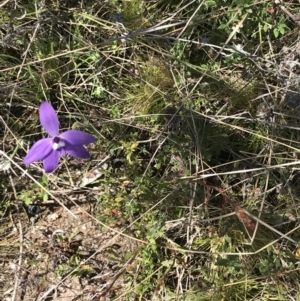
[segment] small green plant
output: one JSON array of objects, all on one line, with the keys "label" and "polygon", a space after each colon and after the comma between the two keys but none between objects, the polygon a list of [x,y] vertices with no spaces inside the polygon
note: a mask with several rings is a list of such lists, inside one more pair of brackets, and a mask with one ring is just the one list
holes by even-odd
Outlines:
[{"label": "small green plant", "polygon": [[27,205],[37,202],[46,202],[48,199],[48,195],[47,191],[49,190],[48,183],[48,179],[46,175],[43,175],[38,182],[46,189],[41,188],[37,183],[33,183],[30,189],[23,190],[17,197]]}]

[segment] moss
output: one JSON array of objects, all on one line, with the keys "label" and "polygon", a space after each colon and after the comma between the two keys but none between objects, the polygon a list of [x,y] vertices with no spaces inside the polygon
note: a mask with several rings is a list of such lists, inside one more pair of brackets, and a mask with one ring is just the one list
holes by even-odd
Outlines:
[{"label": "moss", "polygon": [[131,89],[126,92],[126,98],[129,104],[133,105],[131,108],[131,112],[134,114],[140,113],[141,114],[156,114],[160,113],[162,109],[166,107],[168,102],[165,97],[165,95],[170,93],[173,87],[174,82],[171,74],[167,67],[163,62],[154,57],[150,57],[145,61],[141,62],[138,69],[139,77],[140,79],[131,85]]}]

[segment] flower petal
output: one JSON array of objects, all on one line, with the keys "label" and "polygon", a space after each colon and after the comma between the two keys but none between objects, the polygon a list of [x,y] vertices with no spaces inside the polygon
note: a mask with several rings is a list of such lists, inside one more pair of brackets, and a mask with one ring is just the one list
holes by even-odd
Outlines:
[{"label": "flower petal", "polygon": [[38,140],[31,148],[23,160],[23,163],[27,165],[36,161],[43,159],[48,156],[53,149],[52,146],[52,138],[43,138],[45,139]]},{"label": "flower petal", "polygon": [[65,139],[69,144],[74,145],[82,145],[92,143],[97,141],[97,138],[93,136],[90,134],[77,130],[68,130],[59,135],[59,137]]},{"label": "flower petal", "polygon": [[41,103],[39,110],[39,118],[42,125],[45,130],[49,135],[53,137],[58,135],[59,133],[59,121],[56,113],[54,109],[50,103],[46,101],[45,101]]},{"label": "flower petal", "polygon": [[90,154],[89,153],[85,148],[84,146],[80,145],[67,145],[65,148],[66,153],[76,158],[83,159],[88,159],[90,158]]},{"label": "flower petal", "polygon": [[60,149],[58,150],[61,157],[65,157],[67,154],[65,150],[65,148]]},{"label": "flower petal", "polygon": [[46,173],[50,173],[54,171],[57,168],[59,160],[59,151],[53,150],[43,161],[43,165]]}]

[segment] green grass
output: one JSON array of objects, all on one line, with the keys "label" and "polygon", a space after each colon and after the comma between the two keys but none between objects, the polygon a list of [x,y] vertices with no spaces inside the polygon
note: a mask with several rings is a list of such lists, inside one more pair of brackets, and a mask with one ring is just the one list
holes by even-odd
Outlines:
[{"label": "green grass", "polygon": [[[92,1],[50,1],[46,3],[19,1],[17,6],[9,1],[0,7],[2,22],[0,26],[0,107],[1,151],[0,212],[1,216],[0,239],[1,264],[5,269],[0,290],[16,300],[21,297],[25,300],[55,298],[49,287],[56,285],[60,296],[65,298],[123,300],[299,300],[299,294],[299,181],[299,98],[286,93],[299,92],[297,63],[299,43],[298,26],[279,8],[273,14],[268,1],[234,1],[225,7],[223,1],[176,1],[112,0],[96,3]],[[38,105],[46,98],[58,112],[62,129],[77,128],[96,135],[99,142],[88,147],[93,159],[86,161],[65,158],[53,174],[45,174],[40,163],[24,166],[22,160],[32,143],[44,136],[38,117]],[[38,203],[43,210],[35,222],[27,214],[28,205]],[[85,187],[80,184],[95,171],[103,174]],[[284,7],[292,14],[300,8],[297,3],[289,3]],[[14,277],[16,272],[26,276]],[[19,263],[14,268],[9,262]]]}]

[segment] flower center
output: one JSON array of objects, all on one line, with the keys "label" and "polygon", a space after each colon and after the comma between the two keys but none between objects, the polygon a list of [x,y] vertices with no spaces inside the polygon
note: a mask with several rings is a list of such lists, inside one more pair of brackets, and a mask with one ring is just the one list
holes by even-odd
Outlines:
[{"label": "flower center", "polygon": [[53,144],[52,146],[53,150],[59,150],[65,147],[66,143],[65,145],[65,142],[58,137],[54,137],[53,140]]}]

